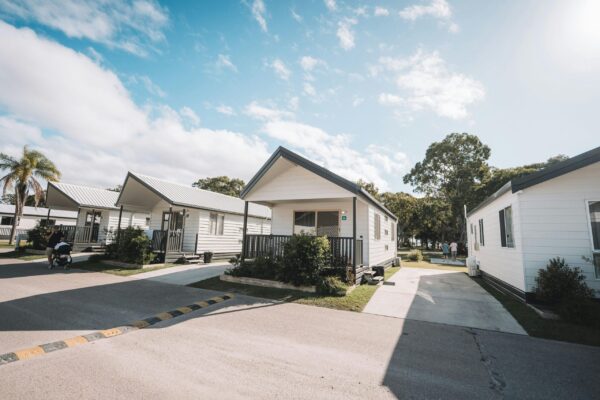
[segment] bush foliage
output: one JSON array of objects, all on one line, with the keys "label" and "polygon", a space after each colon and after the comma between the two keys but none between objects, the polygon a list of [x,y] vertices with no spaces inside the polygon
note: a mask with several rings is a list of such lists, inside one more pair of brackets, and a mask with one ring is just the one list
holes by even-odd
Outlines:
[{"label": "bush foliage", "polygon": [[316,286],[317,288],[317,292],[324,295],[339,296],[344,296],[346,293],[347,286],[340,278],[333,276],[328,276],[326,277],[321,277],[318,281]]},{"label": "bush foliage", "polygon": [[419,262],[423,260],[423,255],[421,251],[422,250],[414,249],[409,252],[407,256],[408,260],[412,261],[416,261]]},{"label": "bush foliage", "polygon": [[598,312],[598,306],[593,303],[594,290],[588,287],[585,281],[585,278],[580,267],[570,267],[563,258],[556,258],[550,259],[546,269],[540,269],[536,278],[536,299],[551,306],[555,307],[561,317],[568,321],[586,324],[597,323],[598,317],[594,318],[594,314]]},{"label": "bush foliage", "polygon": [[30,242],[33,249],[39,250],[43,250],[47,247],[47,243],[46,236],[49,232],[49,228],[42,226],[38,223],[36,226],[28,231],[28,242]]},{"label": "bush foliage", "polygon": [[106,246],[106,253],[108,257],[123,262],[141,265],[150,263],[155,258],[151,248],[151,241],[140,228],[129,227],[120,231],[120,235],[118,240]]},{"label": "bush foliage", "polygon": [[320,274],[325,268],[330,267],[330,248],[328,239],[323,236],[295,235],[284,245],[284,251],[283,262],[281,271],[282,275],[282,280],[297,285],[315,285],[319,279]]}]

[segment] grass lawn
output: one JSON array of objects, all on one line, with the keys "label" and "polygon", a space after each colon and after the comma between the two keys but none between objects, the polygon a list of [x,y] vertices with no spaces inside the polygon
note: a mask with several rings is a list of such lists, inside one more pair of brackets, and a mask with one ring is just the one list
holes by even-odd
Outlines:
[{"label": "grass lawn", "polygon": [[24,261],[30,261],[40,259],[45,259],[46,257],[45,255],[41,254],[32,254],[22,251],[11,251],[7,252],[4,252],[0,253],[0,258],[12,258]]},{"label": "grass lawn", "polygon": [[[219,291],[232,292],[251,296],[295,303],[342,310],[359,312],[362,311],[379,286],[371,285],[362,285],[358,286],[349,294],[345,296],[328,296],[285,289],[269,288],[220,281],[219,277],[215,277],[189,285],[189,286]],[[395,267],[387,270],[385,278],[387,279],[400,269],[400,267]]]},{"label": "grass lawn", "polygon": [[[444,254],[440,251],[432,250],[421,250],[421,251],[423,255],[424,261],[430,261],[431,258],[442,258]],[[411,250],[405,249],[400,249],[402,250],[398,250],[397,255],[401,257],[403,261],[407,259],[407,255],[409,254]],[[458,261],[462,261],[466,260],[466,257],[458,255],[457,259]]]},{"label": "grass lawn", "polygon": [[600,346],[600,328],[589,327],[558,320],[549,320],[541,318],[536,312],[523,303],[512,296],[499,291],[481,278],[473,279],[496,298],[513,316],[517,320],[530,336],[595,346]]},{"label": "grass lawn", "polygon": [[176,266],[176,264],[159,265],[155,267],[150,267],[142,269],[129,269],[117,267],[112,265],[104,264],[100,261],[84,261],[75,263],[72,266],[73,269],[80,269],[95,272],[102,272],[120,276],[128,276],[135,275],[141,273],[149,272],[172,267]]}]

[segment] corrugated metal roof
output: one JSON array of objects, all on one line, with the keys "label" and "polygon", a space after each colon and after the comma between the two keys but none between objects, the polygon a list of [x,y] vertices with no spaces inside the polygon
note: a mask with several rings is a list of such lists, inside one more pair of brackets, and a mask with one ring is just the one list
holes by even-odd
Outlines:
[{"label": "corrugated metal roof", "polygon": [[[33,207],[25,206],[23,212],[24,216],[32,216],[47,217],[48,212],[48,208],[37,207],[39,208]],[[69,211],[55,210],[51,210],[50,218],[60,218],[77,219],[77,212]],[[0,214],[14,215],[14,205],[6,204],[0,204]]]},{"label": "corrugated metal roof", "polygon": [[[147,186],[161,195],[168,201],[174,205],[189,206],[194,208],[207,209],[240,214],[244,214],[244,201],[238,198],[206,190],[171,182],[141,174],[130,172],[130,175],[136,178]],[[271,212],[269,207],[251,203],[249,205],[249,215],[265,218],[271,218]]]},{"label": "corrugated metal roof", "polygon": [[115,205],[119,194],[120,193],[104,189],[64,183],[49,183],[69,197],[81,207],[94,207],[110,209],[118,209]]}]

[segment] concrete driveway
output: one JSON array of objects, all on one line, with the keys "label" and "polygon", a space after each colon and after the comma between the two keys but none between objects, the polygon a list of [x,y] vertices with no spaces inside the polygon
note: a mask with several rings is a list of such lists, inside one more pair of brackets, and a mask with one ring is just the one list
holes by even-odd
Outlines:
[{"label": "concrete driveway", "polygon": [[374,314],[467,327],[519,334],[527,334],[524,330],[505,308],[492,296],[464,273],[452,271],[403,267],[389,280],[395,283],[395,287],[386,285],[379,288],[365,308],[363,312]]}]

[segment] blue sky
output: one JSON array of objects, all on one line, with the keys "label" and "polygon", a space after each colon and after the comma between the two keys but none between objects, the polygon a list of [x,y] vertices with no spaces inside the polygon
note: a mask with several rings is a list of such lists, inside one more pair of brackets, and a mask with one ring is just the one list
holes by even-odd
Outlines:
[{"label": "blue sky", "polygon": [[159,2],[140,0],[134,2],[0,1],[0,138],[0,151],[16,154],[24,143],[44,151],[61,167],[64,181],[103,186],[119,184],[128,169],[185,183],[204,176],[227,175],[249,179],[278,145],[289,147],[350,179],[364,178],[387,190],[410,191],[401,178],[421,158],[429,144],[452,132],[475,133],[492,148],[491,164],[502,168],[540,161],[557,154],[575,155],[599,145],[597,108],[600,103],[600,19],[600,3],[594,0],[493,2],[438,0],[383,1],[225,1]]}]

